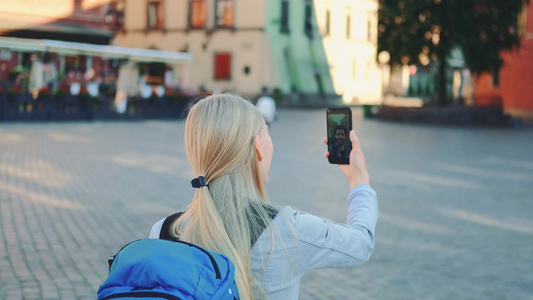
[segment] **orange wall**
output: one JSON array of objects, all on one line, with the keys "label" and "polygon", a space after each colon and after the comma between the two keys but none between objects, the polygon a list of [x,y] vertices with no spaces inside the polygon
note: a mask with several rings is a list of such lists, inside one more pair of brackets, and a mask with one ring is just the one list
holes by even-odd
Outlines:
[{"label": "orange wall", "polygon": [[476,105],[501,105],[507,114],[528,119],[533,119],[533,5],[529,5],[527,9],[526,32],[521,41],[521,46],[518,51],[507,51],[501,53],[504,63],[500,73],[500,84],[497,88],[492,86],[490,74],[482,74],[476,78],[474,96]]},{"label": "orange wall", "polygon": [[530,4],[527,9],[526,16],[525,36],[521,39],[521,46],[518,51],[501,53],[504,60],[504,65],[501,71],[501,95],[503,102],[503,110],[509,114],[529,119],[533,119],[533,4]]},{"label": "orange wall", "polygon": [[500,87],[494,87],[492,84],[492,76],[488,73],[484,73],[475,77],[475,87],[473,95],[475,106],[502,105],[501,92],[501,80],[500,83]]},{"label": "orange wall", "polygon": [[501,53],[505,63],[500,73],[501,85],[501,97],[502,95],[504,109],[510,108],[525,109],[529,109],[533,110],[533,39],[522,40],[522,46],[518,52],[511,52]]}]

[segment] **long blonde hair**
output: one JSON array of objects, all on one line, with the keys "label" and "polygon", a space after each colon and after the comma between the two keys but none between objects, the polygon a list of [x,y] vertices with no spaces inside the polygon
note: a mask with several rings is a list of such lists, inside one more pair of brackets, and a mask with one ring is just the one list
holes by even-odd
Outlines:
[{"label": "long blonde hair", "polygon": [[254,139],[265,125],[262,116],[253,104],[237,95],[229,94],[219,94],[206,97],[191,107],[185,124],[185,138],[186,152],[195,177],[204,176],[208,186],[197,189],[192,202],[186,211],[171,227],[172,235],[182,240],[199,245],[207,249],[224,254],[230,258],[236,268],[235,279],[241,299],[253,299],[250,250],[252,241],[258,238],[265,224],[270,222],[269,210],[273,208],[267,204],[268,200],[259,168],[259,161],[254,145]]}]

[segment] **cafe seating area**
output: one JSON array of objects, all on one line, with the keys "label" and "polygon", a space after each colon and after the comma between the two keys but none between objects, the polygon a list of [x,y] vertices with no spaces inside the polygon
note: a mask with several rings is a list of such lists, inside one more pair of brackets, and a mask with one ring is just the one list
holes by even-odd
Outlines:
[{"label": "cafe seating area", "polygon": [[103,94],[93,95],[86,93],[74,95],[65,93],[51,93],[44,89],[37,94],[25,93],[16,93],[9,89],[5,81],[0,84],[0,122],[21,121],[58,121],[93,120],[156,119],[180,119],[184,117],[184,109],[189,101],[203,95],[201,93],[187,94],[177,92],[159,95],[155,94],[145,97],[141,95],[125,96],[121,98],[115,95]]},{"label": "cafe seating area", "polygon": [[20,38],[0,37],[0,122],[23,121],[57,121],[135,119],[178,119],[183,117],[184,108],[191,99],[203,96],[203,93],[181,87],[187,86],[187,66],[192,57],[187,53],[88,44],[51,40],[41,40]]}]

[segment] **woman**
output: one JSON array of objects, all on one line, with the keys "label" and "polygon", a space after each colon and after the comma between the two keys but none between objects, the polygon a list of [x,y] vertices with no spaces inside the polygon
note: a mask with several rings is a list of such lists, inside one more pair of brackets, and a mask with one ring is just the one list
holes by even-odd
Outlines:
[{"label": "woman", "polygon": [[[265,189],[273,151],[273,145],[263,118],[255,106],[238,96],[229,94],[218,94],[200,100],[190,109],[185,126],[185,142],[187,155],[196,178],[192,185],[198,188],[190,206],[171,226],[170,234],[181,240],[196,244],[228,256],[235,265],[236,273],[235,279],[241,299],[298,299],[301,276],[312,269],[330,267],[348,267],[361,264],[368,260],[374,248],[374,230],[377,220],[377,200],[375,192],[368,186],[369,180],[362,153],[354,133],[350,132],[353,148],[350,158],[351,164],[339,166],[350,183],[351,190],[348,199],[348,215],[347,224],[334,224],[309,214],[302,214],[288,207],[278,209],[269,204]],[[163,220],[153,225],[150,237],[159,238]]]}]

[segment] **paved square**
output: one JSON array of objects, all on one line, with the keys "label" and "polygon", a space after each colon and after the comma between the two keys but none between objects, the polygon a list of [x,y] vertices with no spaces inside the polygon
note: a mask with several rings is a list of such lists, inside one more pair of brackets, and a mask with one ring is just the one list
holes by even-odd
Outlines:
[{"label": "paved square", "polygon": [[[358,268],[317,270],[304,277],[300,299],[533,299],[533,127],[519,129],[443,127],[392,123],[363,119],[360,109],[354,109],[354,127],[361,141],[373,187],[378,193],[380,204],[376,249],[370,262]],[[187,206],[194,192],[190,185],[192,175],[184,153],[182,121],[143,121],[135,122],[7,123],[0,123],[0,220],[2,231],[0,242],[0,299],[95,299],[96,290],[107,275],[106,259],[128,241],[147,236],[153,222]],[[325,109],[282,109],[270,130],[275,149],[268,187],[271,202],[288,205],[340,222],[345,219],[348,184],[336,166],[329,165],[323,155],[327,148],[320,142],[325,134]]]}]

